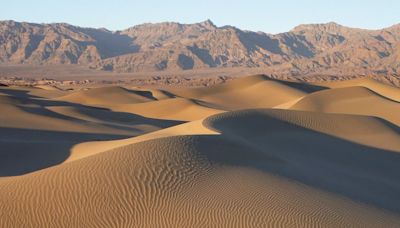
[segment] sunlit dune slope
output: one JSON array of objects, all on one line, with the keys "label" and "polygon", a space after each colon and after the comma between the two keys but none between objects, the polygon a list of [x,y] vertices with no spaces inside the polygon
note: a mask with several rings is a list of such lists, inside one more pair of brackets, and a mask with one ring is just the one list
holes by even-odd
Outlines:
[{"label": "sunlit dune slope", "polygon": [[234,80],[221,85],[212,86],[210,87],[186,89],[182,89],[168,90],[172,93],[178,96],[194,99],[212,104],[214,104],[217,109],[234,110],[248,108],[266,108],[275,106],[303,96],[307,94],[306,92],[300,89],[290,86],[290,83],[286,83],[279,81],[269,79],[262,75],[255,75]]},{"label": "sunlit dune slope", "polygon": [[91,105],[99,105],[120,104],[124,104],[137,103],[149,101],[154,100],[150,92],[144,91],[140,91],[128,90],[124,88],[120,87],[102,87],[98,88],[94,88],[83,91],[74,92],[74,93],[58,98],[58,100],[66,101],[76,103]]},{"label": "sunlit dune slope", "polygon": [[292,106],[291,109],[335,113],[343,113],[365,115],[380,117],[385,119],[399,126],[400,126],[400,103],[387,98],[364,87],[355,86],[353,87],[349,87],[332,89],[316,92],[305,97]]},{"label": "sunlit dune slope", "polygon": [[400,102],[400,92],[398,87],[394,87],[389,85],[378,82],[372,79],[366,78],[360,78],[358,79],[351,80],[332,82],[316,83],[317,85],[324,86],[331,88],[340,88],[356,86],[361,86],[369,89],[381,95],[390,99]]},{"label": "sunlit dune slope", "polygon": [[194,100],[183,98],[171,98],[158,101],[125,105],[114,105],[110,108],[115,111],[120,111],[132,113],[152,118],[173,120],[188,121],[196,120],[224,111],[215,108],[209,107]]}]

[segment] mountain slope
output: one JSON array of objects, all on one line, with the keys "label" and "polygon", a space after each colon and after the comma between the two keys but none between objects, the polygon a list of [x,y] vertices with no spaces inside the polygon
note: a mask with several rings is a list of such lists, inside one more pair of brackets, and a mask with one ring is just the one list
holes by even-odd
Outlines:
[{"label": "mountain slope", "polygon": [[52,64],[79,64],[93,68],[117,72],[133,72],[200,69],[222,67],[256,67],[265,68],[272,73],[294,75],[310,75],[314,74],[341,75],[386,75],[390,79],[399,78],[400,42],[400,24],[380,30],[368,30],[345,27],[335,23],[300,25],[288,32],[274,35],[258,32],[244,31],[231,26],[218,27],[208,20],[200,23],[190,24],[182,24],[169,22],[153,24],[144,24],[135,26],[122,31],[113,32],[103,29],[82,28],[66,24],[44,24],[22,23],[11,21],[0,21],[0,63]]}]

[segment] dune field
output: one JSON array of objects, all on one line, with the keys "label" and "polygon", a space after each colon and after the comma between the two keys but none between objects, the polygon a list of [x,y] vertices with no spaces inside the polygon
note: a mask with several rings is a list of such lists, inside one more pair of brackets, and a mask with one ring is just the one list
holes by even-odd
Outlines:
[{"label": "dune field", "polygon": [[400,227],[400,89],[365,78],[336,82],[305,83],[270,79],[262,74],[239,78],[219,85],[192,88],[164,87],[160,89],[110,86],[72,91],[65,91],[49,86],[34,87],[0,86],[0,227]]}]

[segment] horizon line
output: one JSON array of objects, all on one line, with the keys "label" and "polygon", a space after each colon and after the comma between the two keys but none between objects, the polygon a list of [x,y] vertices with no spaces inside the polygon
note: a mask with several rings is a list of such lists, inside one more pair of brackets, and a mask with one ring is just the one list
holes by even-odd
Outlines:
[{"label": "horizon line", "polygon": [[0,22],[9,22],[22,23],[42,25],[51,25],[64,24],[69,25],[75,27],[90,29],[105,29],[111,32],[118,32],[126,30],[137,26],[149,24],[155,25],[165,23],[170,23],[182,25],[192,25],[204,23],[209,22],[217,28],[231,27],[239,29],[245,31],[258,32],[262,32],[268,34],[280,34],[289,32],[300,26],[315,25],[320,25],[335,24],[339,26],[351,29],[357,29],[369,31],[378,31],[388,29],[397,25],[400,25],[400,22],[392,24],[392,25],[380,28],[369,29],[369,28],[352,27],[341,24],[334,21],[322,22],[301,23],[295,26],[289,30],[284,32],[280,32],[274,33],[263,31],[258,31],[247,29],[240,28],[234,25],[225,25],[219,26],[214,23],[211,19],[207,19],[202,21],[191,23],[184,23],[176,21],[166,21],[150,22],[146,22],[135,24],[123,29],[117,29],[115,30],[104,27],[87,26],[79,25],[67,22],[40,22],[24,21],[20,21],[12,19],[7,19],[3,20],[0,20]]}]

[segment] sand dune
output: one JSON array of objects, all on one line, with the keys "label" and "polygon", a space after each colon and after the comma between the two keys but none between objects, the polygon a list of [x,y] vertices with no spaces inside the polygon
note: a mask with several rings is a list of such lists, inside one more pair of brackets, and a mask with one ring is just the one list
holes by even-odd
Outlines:
[{"label": "sand dune", "polygon": [[323,112],[356,114],[374,116],[383,118],[399,126],[400,126],[400,102],[394,101],[372,91],[364,87],[357,86],[351,87],[331,89],[317,92],[305,97],[292,106],[291,109],[314,111]]},{"label": "sand dune", "polygon": [[106,88],[97,88],[86,91],[75,92],[71,94],[58,98],[58,100],[89,105],[96,107],[106,108],[118,112],[123,112],[135,114],[151,118],[172,120],[185,121],[190,121],[199,119],[224,111],[202,104],[195,100],[180,97],[176,97],[172,94],[166,91],[153,89],[149,90],[130,90],[120,87],[108,87]]},{"label": "sand dune", "polygon": [[13,95],[21,97],[24,96],[24,97],[41,98],[54,99],[52,98],[60,97],[66,95],[67,91],[57,90],[52,90],[44,89],[36,87],[23,87],[11,86],[9,87],[0,87],[0,94],[7,95]]},{"label": "sand dune", "polygon": [[269,79],[261,75],[257,75],[238,79],[224,84],[204,88],[190,89],[186,89],[170,90],[171,93],[183,97],[194,99],[212,104],[214,104],[216,108],[226,110],[234,110],[248,108],[269,108],[292,100],[304,96],[306,92],[279,81]]},{"label": "sand dune", "polygon": [[71,154],[65,162],[69,162],[93,155],[101,153],[106,151],[124,146],[150,140],[175,136],[192,135],[214,135],[219,133],[203,125],[203,119],[182,124],[177,126],[171,127],[150,133],[131,138],[119,140],[105,141],[89,142],[81,143],[77,145],[71,149]]},{"label": "sand dune", "polygon": [[318,85],[330,87],[328,88],[341,88],[355,86],[360,86],[365,87],[381,95],[393,100],[400,102],[400,97],[399,88],[391,86],[386,84],[380,83],[372,79],[366,78],[358,78],[360,79],[348,80],[344,81],[332,82],[318,83]]},{"label": "sand dune", "polygon": [[201,103],[197,101],[189,99],[183,98],[172,98],[163,100],[150,102],[133,104],[125,105],[114,105],[110,106],[112,110],[118,111],[122,111],[137,114],[148,117],[152,118],[173,120],[188,121],[196,120],[224,111],[211,107],[207,107],[207,104]]},{"label": "sand dune", "polygon": [[[50,130],[68,132],[85,132],[90,133],[103,132],[116,133],[128,135],[133,135],[132,132],[136,130],[129,127],[140,125],[151,124],[155,125],[163,121],[149,119],[141,116],[120,112],[114,112],[108,109],[97,108],[80,104],[45,99],[38,97],[33,97],[24,93],[14,93],[14,90],[9,90],[2,89],[1,91],[8,95],[0,95],[0,102],[3,112],[0,113],[0,127],[16,128],[21,129],[27,129]],[[172,125],[160,125],[163,127]]]},{"label": "sand dune", "polygon": [[55,100],[51,100],[29,95],[30,90],[16,89],[7,89],[0,90],[4,94],[0,96],[0,104],[2,112],[0,112],[0,133],[1,137],[0,144],[1,151],[0,156],[0,176],[12,176],[34,171],[58,164],[64,162],[69,156],[71,148],[75,145],[82,142],[102,140],[120,139],[139,135],[181,123],[182,122],[157,120],[128,113],[118,112],[65,102]]},{"label": "sand dune", "polygon": [[[397,163],[400,157],[394,154],[361,146],[321,134],[286,122],[290,119],[306,124],[313,120],[306,112],[261,110],[229,113],[211,117],[204,122],[206,126],[221,132],[221,135],[181,136],[161,138],[128,145],[31,174],[1,181],[0,186],[4,223],[16,226],[113,226],[162,227],[197,226],[298,226],[306,227],[313,226],[399,226],[400,221],[394,213],[376,208],[385,204],[388,209],[398,211],[397,185],[398,169]],[[332,145],[349,152],[352,161],[343,160],[344,154],[335,154]],[[17,212],[34,206],[40,204],[40,210],[29,210],[22,215]],[[308,141],[313,141],[316,146],[306,151]],[[374,159],[362,158],[369,153],[375,154]],[[376,189],[364,189],[371,183],[375,183]],[[315,126],[330,128],[317,120]],[[368,204],[352,201],[353,197]],[[318,114],[328,118],[336,115]],[[323,148],[332,148],[321,153]],[[380,197],[372,198],[378,192]],[[63,216],[67,210],[70,216]],[[369,169],[374,165],[379,165],[373,169]],[[374,174],[366,181],[369,174]],[[286,136],[281,138],[283,131]]]},{"label": "sand dune", "polygon": [[373,81],[351,81],[334,83],[306,84],[272,80],[258,75],[233,81],[222,85],[204,88],[158,89],[110,87],[71,92],[33,88],[0,88],[0,95],[0,174],[0,227],[396,227],[400,226],[400,129],[398,89],[381,85]]},{"label": "sand dune", "polygon": [[77,103],[92,105],[98,105],[119,104],[127,104],[144,102],[154,100],[150,93],[145,91],[131,91],[121,87],[101,87],[99,88],[95,88],[84,91],[76,92],[59,98],[59,100]]},{"label": "sand dune", "polygon": [[46,90],[55,91],[60,90],[60,89],[54,86],[46,85],[40,85],[33,87],[36,88]]},{"label": "sand dune", "polygon": [[174,98],[175,96],[175,95],[168,92],[164,90],[160,89],[152,89],[136,87],[132,87],[131,89],[133,90],[140,91],[145,91],[150,92],[153,97],[158,100],[168,99],[170,98]]}]

